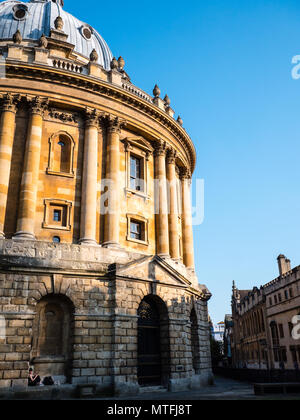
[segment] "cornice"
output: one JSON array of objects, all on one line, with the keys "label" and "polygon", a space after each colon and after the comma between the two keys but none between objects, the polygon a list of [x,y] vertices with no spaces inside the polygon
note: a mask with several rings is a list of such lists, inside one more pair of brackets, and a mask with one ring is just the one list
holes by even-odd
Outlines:
[{"label": "cornice", "polygon": [[174,119],[154,105],[143,99],[117,86],[93,77],[80,74],[40,65],[21,64],[18,62],[6,62],[6,64],[0,64],[6,66],[6,77],[25,78],[39,80],[43,82],[49,82],[79,88],[95,94],[100,94],[126,104],[154,119],[159,123],[169,130],[179,143],[183,149],[188,151],[191,170],[193,173],[196,162],[196,151],[191,139],[183,128]]}]

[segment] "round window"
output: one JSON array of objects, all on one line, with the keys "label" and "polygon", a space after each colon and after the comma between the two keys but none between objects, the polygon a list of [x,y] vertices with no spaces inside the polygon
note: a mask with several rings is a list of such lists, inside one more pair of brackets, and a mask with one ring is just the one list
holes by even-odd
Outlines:
[{"label": "round window", "polygon": [[60,243],[61,242],[60,237],[56,236],[54,236],[53,239],[53,243]]},{"label": "round window", "polygon": [[14,14],[14,18],[17,20],[22,20],[26,18],[27,14],[27,8],[22,5],[17,5],[17,6],[13,8]]},{"label": "round window", "polygon": [[90,28],[86,26],[85,25],[82,29],[82,34],[85,39],[90,40],[91,40],[92,36],[92,32]]}]

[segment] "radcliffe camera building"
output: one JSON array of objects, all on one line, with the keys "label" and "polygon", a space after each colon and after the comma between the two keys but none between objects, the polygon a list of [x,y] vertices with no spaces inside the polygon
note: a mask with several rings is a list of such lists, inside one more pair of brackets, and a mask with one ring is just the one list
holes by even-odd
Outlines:
[{"label": "radcliffe camera building", "polygon": [[0,141],[0,315],[5,324],[5,336],[0,336],[0,388],[27,384],[28,367],[32,366],[41,375],[51,375],[63,382],[74,384],[95,384],[100,392],[112,391],[117,394],[136,394],[141,386],[160,385],[173,391],[198,387],[209,383],[211,374],[207,303],[211,295],[205,286],[199,285],[194,269],[194,252],[190,198],[190,183],[196,160],[195,148],[184,128],[181,118],[175,119],[168,96],[162,99],[158,85],[151,96],[132,84],[123,59],[114,58],[107,44],[95,29],[66,12],[62,0],[31,0],[30,2],[8,1],[0,3],[0,84],[1,106]]}]

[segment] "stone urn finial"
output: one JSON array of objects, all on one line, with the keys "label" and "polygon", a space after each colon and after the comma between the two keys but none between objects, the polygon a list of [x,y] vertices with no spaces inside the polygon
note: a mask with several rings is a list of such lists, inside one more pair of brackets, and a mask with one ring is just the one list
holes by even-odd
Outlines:
[{"label": "stone urn finial", "polygon": [[55,28],[56,29],[59,31],[63,31],[64,25],[64,24],[63,20],[61,16],[58,16],[55,20],[54,22]]},{"label": "stone urn finial", "polygon": [[23,39],[21,34],[19,30],[17,30],[15,34],[13,36],[13,42],[16,44],[21,44],[21,43]]},{"label": "stone urn finial", "polygon": [[120,56],[118,60],[118,65],[120,70],[123,70],[125,66],[125,62],[123,58]]},{"label": "stone urn finial", "polygon": [[171,101],[169,97],[168,96],[167,94],[164,99],[164,101],[167,107],[169,107],[171,103]]},{"label": "stone urn finial", "polygon": [[117,69],[119,65],[118,62],[115,57],[114,57],[111,62],[110,67],[111,65],[111,70],[115,70]]},{"label": "stone urn finial", "polygon": [[183,121],[181,117],[179,115],[177,121],[182,127],[183,125]]},{"label": "stone urn finial", "polygon": [[46,49],[48,45],[48,41],[45,35],[46,34],[42,34],[42,35],[39,41],[39,46],[45,49]]},{"label": "stone urn finial", "polygon": [[98,53],[97,53],[96,49],[93,49],[90,55],[90,61],[94,63],[98,61],[99,57]]},{"label": "stone urn finial", "polygon": [[159,85],[155,85],[153,92],[155,98],[159,98],[161,93],[161,91],[158,86]]}]

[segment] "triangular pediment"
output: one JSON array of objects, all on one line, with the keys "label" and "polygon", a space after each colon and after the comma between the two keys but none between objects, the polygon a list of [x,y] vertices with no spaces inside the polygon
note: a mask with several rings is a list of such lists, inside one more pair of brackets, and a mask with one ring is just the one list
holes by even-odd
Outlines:
[{"label": "triangular pediment", "polygon": [[167,262],[168,261],[157,256],[149,256],[133,261],[128,264],[124,265],[118,265],[115,270],[115,275],[129,278],[146,280],[153,281],[174,286],[186,287],[190,287],[192,283],[184,276]]},{"label": "triangular pediment", "polygon": [[151,144],[146,140],[142,137],[138,136],[134,136],[132,137],[128,137],[123,140],[124,142],[136,147],[137,147],[145,151],[152,153],[154,150]]}]

